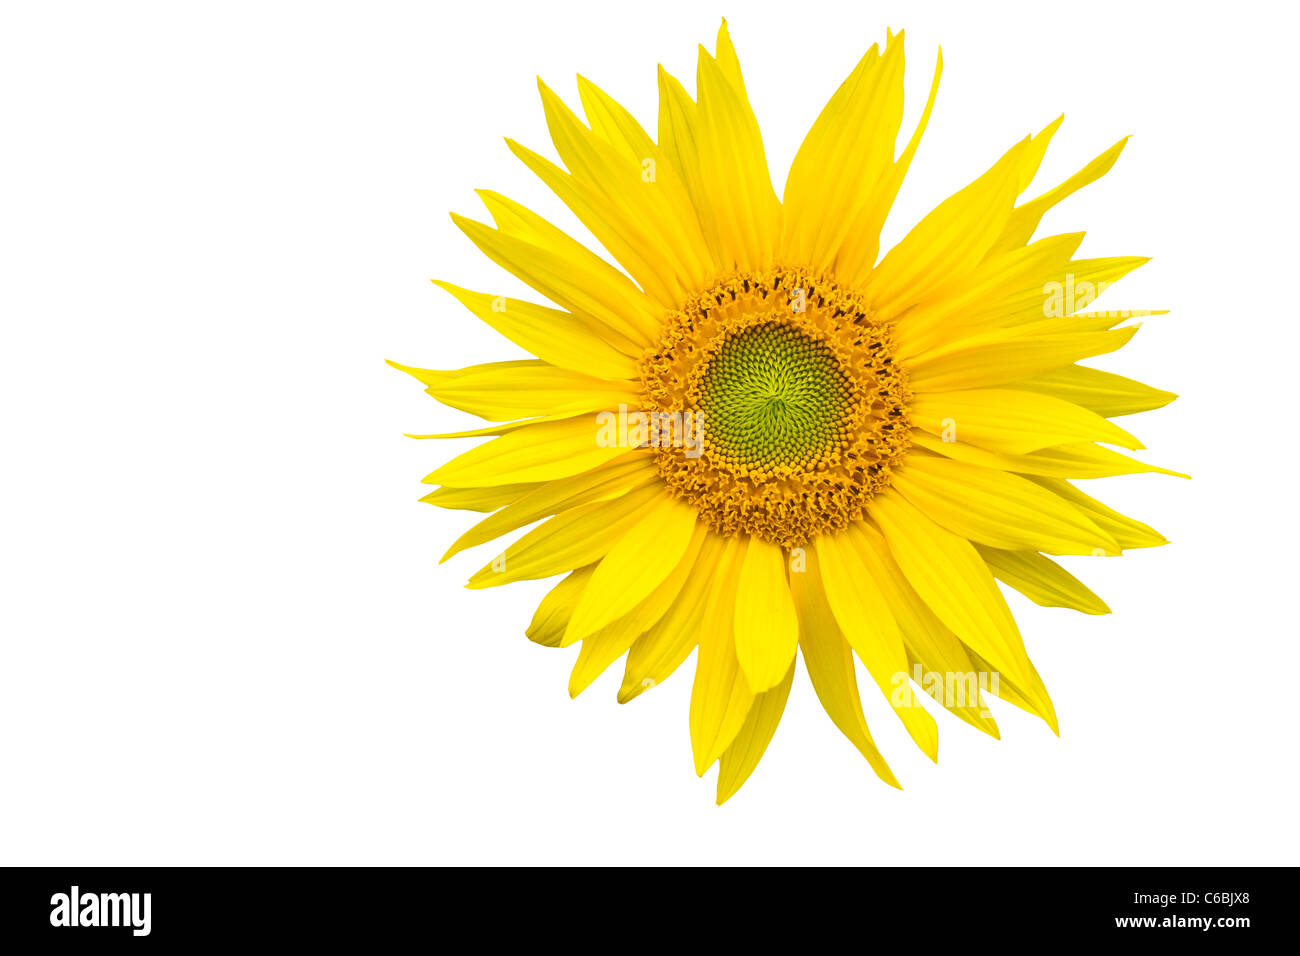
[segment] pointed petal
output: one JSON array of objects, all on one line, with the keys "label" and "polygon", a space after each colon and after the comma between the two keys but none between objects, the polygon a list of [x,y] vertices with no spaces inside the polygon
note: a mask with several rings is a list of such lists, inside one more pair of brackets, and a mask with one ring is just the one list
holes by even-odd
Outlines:
[{"label": "pointed petal", "polygon": [[786,673],[771,689],[757,695],[744,724],[732,744],[721,756],[716,801],[719,806],[736,793],[757,766],[777,728],[793,681],[795,662],[792,657]]},{"label": "pointed petal", "polygon": [[776,247],[780,225],[780,205],[773,189],[757,122],[748,103],[713,58],[701,47],[697,80],[699,99],[696,115],[696,137],[703,194],[717,228],[722,257],[720,268],[762,269],[768,266]]},{"label": "pointed petal", "polygon": [[1111,613],[1103,600],[1057,563],[1037,552],[1000,550],[977,545],[977,549],[996,578],[1019,592],[1039,606],[1068,608],[1095,615]]},{"label": "pointed petal", "polygon": [[494,539],[536,521],[594,501],[609,500],[657,479],[658,473],[653,457],[633,453],[608,464],[578,475],[546,482],[518,498],[469,529],[452,544],[440,561],[444,561],[459,552]]},{"label": "pointed petal", "polygon": [[1051,702],[1027,655],[1018,628],[986,564],[968,541],[943,529],[920,513],[896,492],[890,491],[872,498],[870,515],[883,533],[893,557],[911,585],[941,621],[962,640],[1029,694],[1039,715],[1054,729],[1057,723]]},{"label": "pointed petal", "polygon": [[697,526],[697,511],[665,488],[660,498],[642,513],[640,520],[627,531],[600,562],[573,615],[566,633],[566,642],[582,639],[627,613],[652,593],[681,561],[691,542]]},{"label": "pointed petal", "polygon": [[937,457],[914,455],[893,472],[892,485],[914,506],[938,524],[957,535],[991,547],[1009,550],[1042,551],[1053,554],[1119,554],[1121,546],[1074,505],[1026,478],[1004,472]]},{"label": "pointed petal", "polygon": [[547,362],[557,366],[587,373],[599,378],[633,380],[638,374],[638,365],[634,358],[619,351],[602,339],[597,326],[570,313],[515,299],[470,291],[435,279],[433,283],[451,294],[476,316],[511,341]]},{"label": "pointed petal", "polygon": [[937,762],[938,740],[936,722],[922,707],[915,705],[908,680],[908,663],[902,636],[879,581],[880,568],[866,547],[859,543],[857,530],[851,525],[844,533],[825,535],[816,541],[817,563],[827,600],[843,635],[863,662],[875,682],[920,749]]},{"label": "pointed petal", "polygon": [[1002,454],[1025,454],[1056,445],[1080,442],[1104,442],[1131,449],[1144,447],[1132,435],[1095,413],[1047,395],[1006,389],[975,389],[916,394],[911,407],[912,423],[934,435],[955,434],[957,441]]},{"label": "pointed petal", "polygon": [[792,573],[790,581],[800,620],[800,649],[815,691],[825,711],[835,725],[856,747],[879,777],[891,786],[902,789],[871,737],[861,708],[852,650],[841,634],[825,595],[816,562],[815,551],[807,551],[808,569]]},{"label": "pointed petal", "polygon": [[1017,389],[1034,391],[1068,401],[1109,418],[1138,413],[1162,407],[1173,401],[1177,397],[1175,393],[1155,388],[1129,378],[1086,366],[1073,365],[1066,368],[1040,374],[1014,383]]},{"label": "pointed petal", "polygon": [[575,417],[516,429],[473,448],[440,467],[424,479],[426,483],[459,486],[488,486],[550,480],[576,474],[599,466],[628,453],[628,448],[598,441],[599,428],[595,415],[582,415]]},{"label": "pointed petal", "polygon": [[740,669],[735,650],[733,623],[737,580],[744,542],[737,538],[731,538],[710,591],[700,629],[696,673],[692,689],[689,719],[693,757],[697,775],[702,775],[732,743],[747,717],[754,700],[754,694]]},{"label": "pointed petal", "polygon": [[573,609],[594,569],[594,564],[575,570],[566,576],[545,595],[539,604],[526,631],[529,640],[544,646],[559,647]]},{"label": "pointed petal", "polygon": [[652,483],[613,500],[588,504],[557,515],[530,531],[472,576],[466,587],[475,589],[498,586],[521,580],[549,577],[591,564],[602,558],[641,517],[648,506],[664,494],[662,487]]},{"label": "pointed petal", "polygon": [[737,658],[752,690],[761,693],[774,687],[784,679],[794,658],[798,642],[798,626],[797,615],[787,582],[785,553],[779,546],[751,537],[740,568],[734,620]]}]

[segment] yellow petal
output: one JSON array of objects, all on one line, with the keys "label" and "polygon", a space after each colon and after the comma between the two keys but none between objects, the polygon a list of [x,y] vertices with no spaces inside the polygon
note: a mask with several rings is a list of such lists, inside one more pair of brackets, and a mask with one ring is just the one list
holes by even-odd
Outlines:
[{"label": "yellow petal", "polygon": [[626,614],[653,592],[679,563],[692,540],[697,524],[697,511],[664,488],[660,498],[643,511],[638,522],[623,535],[600,562],[573,615],[566,633],[566,643],[584,638]]},{"label": "yellow petal", "polygon": [[642,225],[629,213],[610,202],[606,194],[592,184],[575,177],[559,166],[510,138],[506,138],[507,147],[563,201],[609,253],[623,266],[645,293],[663,308],[674,308],[678,302],[677,284],[673,277],[671,266],[659,260]]},{"label": "yellow petal", "polygon": [[692,748],[696,773],[701,776],[732,743],[747,717],[754,699],[754,694],[740,669],[735,650],[733,622],[737,579],[744,543],[736,536],[727,541],[727,553],[719,567],[700,622],[699,648],[690,706],[689,720]]},{"label": "yellow petal", "polygon": [[[1120,329],[1086,333],[1023,336],[1004,333],[995,339],[989,336],[938,352],[932,351],[908,363],[909,381],[915,390],[930,392],[982,388],[1005,385],[1028,377],[1061,369],[1080,359],[1112,352],[1124,346],[1137,331],[1137,325]],[[1042,389],[1031,389],[1042,394]]]},{"label": "yellow petal", "polygon": [[1135,437],[1095,413],[1050,396],[1007,389],[976,389],[916,394],[910,410],[913,424],[935,435],[955,434],[956,441],[975,445],[993,452],[1018,455],[1061,444],[1083,442],[1104,442],[1131,449],[1144,447]]},{"label": "yellow petal", "polygon": [[894,160],[894,145],[903,112],[903,41],[900,33],[881,57],[874,45],[831,98],[805,138],[791,166],[784,190],[780,259],[800,263],[820,272],[828,271],[843,241],[861,210],[872,205],[879,192],[888,188]]},{"label": "yellow petal", "polygon": [[422,497],[420,501],[448,509],[481,512],[492,512],[511,503],[534,489],[540,487],[541,483],[522,483],[489,487],[467,487],[463,488],[445,487],[439,488]]},{"label": "yellow petal", "polygon": [[509,432],[469,450],[437,469],[424,479],[426,483],[459,486],[488,486],[550,480],[576,474],[599,466],[628,452],[627,448],[599,440],[600,430],[596,415],[581,415],[576,417],[534,425]]},{"label": "yellow petal", "polygon": [[922,707],[915,706],[908,680],[908,662],[901,634],[878,580],[882,569],[867,546],[858,540],[859,532],[851,525],[845,532],[825,535],[816,541],[817,563],[826,597],[842,634],[861,659],[875,682],[918,746],[933,760],[937,760],[938,736],[934,720]]},{"label": "yellow petal", "polygon": [[[1032,692],[1028,692],[1014,681],[1005,672],[1000,672],[968,646],[967,651],[978,672],[990,674],[989,691],[1001,699],[1045,721],[1053,732],[1060,735],[1054,712],[1050,714],[1050,719],[1043,714]],[[1041,685],[1041,680],[1031,664],[1032,679]]]},{"label": "yellow petal", "polygon": [[757,122],[746,100],[725,75],[714,59],[701,47],[697,80],[699,99],[696,115],[696,137],[703,194],[717,229],[723,259],[718,265],[723,268],[760,269],[770,265],[780,229],[780,205],[773,189]]},{"label": "yellow petal", "polygon": [[544,646],[559,647],[573,609],[595,568],[594,564],[575,570],[566,576],[545,595],[539,604],[526,631],[527,639]]},{"label": "yellow petal", "polygon": [[956,460],[1015,473],[1066,478],[1093,478],[1138,473],[1155,472],[1184,478],[1188,475],[1144,463],[1118,452],[1091,443],[1070,443],[1024,455],[1010,455],[991,452],[960,441],[947,441],[918,429],[912,429],[912,442],[918,446]]},{"label": "yellow petal", "polygon": [[782,547],[751,537],[740,569],[734,621],[737,658],[752,690],[761,693],[774,687],[784,679],[794,658],[798,642],[798,620],[786,578],[786,560]]},{"label": "yellow petal", "polygon": [[913,455],[893,473],[892,485],[916,508],[953,533],[988,546],[1001,549],[1042,551],[1053,554],[1119,554],[1120,545],[1074,505],[1021,476],[938,457]]},{"label": "yellow petal", "polygon": [[700,631],[700,621],[725,554],[725,539],[715,534],[706,534],[694,566],[676,599],[659,620],[632,647],[627,660],[624,679],[618,695],[619,703],[625,703],[667,679],[689,655],[696,645]]},{"label": "yellow petal", "polygon": [[777,728],[793,681],[795,662],[791,659],[787,672],[771,689],[757,695],[744,724],[731,745],[720,758],[716,801],[719,806],[736,793],[757,766]]},{"label": "yellow petal", "polygon": [[[681,558],[655,586],[653,590],[630,611],[582,638],[581,650],[570,677],[569,694],[574,698],[622,655],[673,606],[696,562],[701,544],[707,532],[704,525],[698,524]],[[561,642],[561,647],[570,644],[574,631],[570,628]]]},{"label": "yellow petal", "polygon": [[658,132],[661,150],[678,174],[690,198],[714,262],[719,263],[723,261],[716,223],[706,195],[701,172],[696,130],[696,105],[686,92],[679,81],[660,66],[658,70],[659,100]]},{"label": "yellow petal", "polygon": [[1173,401],[1177,397],[1175,393],[1154,388],[1132,379],[1086,366],[1073,365],[1066,368],[1039,374],[1016,383],[1015,388],[1046,394],[1081,406],[1109,418],[1138,413],[1162,407]]},{"label": "yellow petal", "polygon": [[852,650],[841,634],[822,587],[814,550],[808,549],[806,556],[808,563],[807,571],[792,572],[790,582],[800,621],[800,649],[815,691],[825,711],[835,725],[861,753],[878,776],[893,787],[902,788],[874,743],[862,712],[856,677]]},{"label": "yellow petal", "polygon": [[883,533],[893,557],[911,585],[941,621],[965,643],[1029,694],[1038,714],[1055,730],[1056,718],[1049,697],[1028,659],[1018,628],[988,568],[970,542],[939,527],[892,490],[871,499],[870,514]]},{"label": "yellow petal", "polygon": [[1039,552],[1000,550],[977,545],[977,549],[996,578],[1016,590],[1035,603],[1041,606],[1068,608],[1095,615],[1111,613],[1104,601],[1058,564]]},{"label": "yellow petal", "polygon": [[904,152],[896,161],[880,188],[874,191],[872,200],[857,215],[850,230],[844,237],[837,251],[833,272],[843,282],[852,287],[860,286],[874,268],[879,251],[879,239],[881,230],[916,151],[933,109],[942,72],[942,52],[938,52],[930,93],[917,126]]},{"label": "yellow petal", "polygon": [[899,317],[897,328],[899,359],[909,361],[927,351],[980,332],[1004,328],[1004,316],[1035,308],[1042,310],[1048,299],[1043,286],[1064,269],[1084,238],[1083,232],[1045,238],[1029,246],[985,258],[972,272],[952,277],[936,287],[921,301],[915,304]]},{"label": "yellow petal", "polygon": [[606,465],[578,475],[546,482],[519,497],[494,514],[475,525],[460,536],[440,559],[440,563],[463,550],[486,542],[541,519],[595,501],[608,500],[657,479],[658,473],[653,457],[632,453]]},{"label": "yellow petal", "polygon": [[[546,120],[554,145],[565,165],[576,178],[594,186],[632,223],[656,254],[654,262],[665,267],[657,273],[679,299],[691,290],[701,288],[709,277],[711,260],[685,192],[680,187],[674,172],[666,163],[661,181],[658,167],[663,158],[656,149],[638,156],[631,155],[585,127],[562,101],[539,80]],[[599,107],[608,113],[623,110],[611,99],[595,92],[595,88],[587,82],[586,100],[600,100]],[[635,121],[623,111],[621,122],[635,126]],[[625,125],[618,135],[625,135],[632,127]]]},{"label": "yellow petal", "polygon": [[449,371],[422,369],[389,362],[392,366],[410,374],[426,385],[426,391],[442,403],[492,421],[507,421],[522,418],[616,409],[621,405],[634,407],[640,403],[639,388],[629,382],[612,382],[538,361],[526,360],[482,364]]},{"label": "yellow petal", "polygon": [[511,341],[549,363],[606,379],[636,379],[639,366],[634,358],[617,350],[602,339],[596,325],[569,313],[520,300],[470,291],[435,279],[433,283],[451,294],[476,316]]},{"label": "yellow petal", "polygon": [[640,520],[649,505],[663,495],[662,487],[651,483],[610,501],[596,502],[573,509],[550,519],[530,531],[472,576],[466,587],[475,589],[498,586],[519,580],[543,578],[563,573],[596,562],[608,552],[625,532]]},{"label": "yellow petal", "polygon": [[1084,513],[1100,528],[1112,537],[1124,549],[1153,547],[1168,543],[1166,538],[1152,527],[1112,509],[1076,488],[1067,481],[1045,477],[1033,477],[1032,481],[1063,499]]},{"label": "yellow petal", "polygon": [[1016,207],[997,242],[991,251],[996,254],[1027,243],[1047,210],[1082,187],[1095,181],[1109,171],[1127,142],[1127,136],[1092,161],[1062,184],[1034,199]]},{"label": "yellow petal", "polygon": [[[902,634],[910,663],[922,667],[922,688],[942,706],[966,722],[995,738],[1000,737],[997,725],[984,705],[980,690],[980,678],[988,676],[979,674],[959,639],[940,621],[911,587],[890,554],[884,539],[875,527],[859,522],[863,555],[873,561],[877,579]],[[939,687],[926,686],[935,674],[942,681]]]},{"label": "yellow petal", "polygon": [[866,292],[880,319],[895,318],[909,306],[922,300],[927,293],[951,277],[969,272],[975,268],[1000,233],[1010,214],[1013,201],[1019,190],[1020,170],[1029,142],[1028,137],[1008,152],[986,173],[942,203],[924,218],[884,258],[868,278]]},{"label": "yellow petal", "polygon": [[657,307],[629,280],[614,279],[592,260],[606,264],[592,253],[582,257],[526,241],[453,213],[451,218],[485,255],[558,305],[598,324],[605,341],[628,355],[637,355],[654,340],[658,325]]}]

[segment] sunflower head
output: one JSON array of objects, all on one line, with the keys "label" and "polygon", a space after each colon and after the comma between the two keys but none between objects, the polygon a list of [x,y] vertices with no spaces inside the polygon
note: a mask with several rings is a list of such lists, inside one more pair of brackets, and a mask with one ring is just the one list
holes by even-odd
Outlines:
[{"label": "sunflower head", "polygon": [[1110,170],[1126,141],[1116,143],[1064,182],[1024,199],[1060,119],[1019,142],[915,225],[895,248],[880,256],[879,234],[935,106],[941,58],[920,121],[898,151],[903,105],[903,34],[867,51],[811,126],[777,199],[739,64],[724,21],[714,54],[701,50],[694,97],[661,67],[655,136],[594,84],[580,77],[581,120],[543,83],[542,103],[559,164],[511,140],[510,149],[559,196],[617,262],[612,264],[525,207],[493,192],[480,192],[494,225],[452,217],[484,253],[551,303],[547,305],[438,283],[481,319],[536,357],[444,371],[404,367],[438,400],[486,419],[486,427],[437,437],[490,438],[429,474],[430,504],[487,513],[443,557],[535,524],[469,579],[472,589],[558,576],[526,631],[541,646],[581,645],[569,687],[575,695],[624,655],[621,703],[659,684],[695,653],[690,729],[697,773],[719,763],[718,802],[730,797],[752,772],[777,727],[800,658],[829,717],[886,783],[899,784],[870,737],[859,702],[858,665],[924,752],[937,760],[937,722],[918,701],[926,695],[961,720],[998,737],[986,700],[995,696],[1056,726],[1056,715],[997,582],[1040,604],[1105,614],[1106,604],[1052,558],[1059,555],[1108,556],[1165,542],[1161,534],[1077,489],[1075,480],[1160,470],[1122,453],[1142,446],[1111,419],[1164,406],[1174,395],[1081,363],[1124,346],[1148,310],[1096,311],[1091,302],[1145,258],[1076,258],[1081,232],[1033,238],[1044,212]]},{"label": "sunflower head", "polygon": [[657,445],[658,466],[665,482],[696,509],[716,533],[754,535],[787,548],[805,545],[818,535],[843,529],[852,520],[861,520],[869,497],[887,483],[891,465],[902,459],[908,445],[907,388],[901,368],[894,360],[889,325],[875,321],[865,304],[831,280],[796,269],[775,268],[764,272],[730,274],[665,318],[660,345],[644,360],[641,380],[646,408],[667,414],[682,408],[696,415],[703,432],[703,454],[695,455],[671,442]]}]

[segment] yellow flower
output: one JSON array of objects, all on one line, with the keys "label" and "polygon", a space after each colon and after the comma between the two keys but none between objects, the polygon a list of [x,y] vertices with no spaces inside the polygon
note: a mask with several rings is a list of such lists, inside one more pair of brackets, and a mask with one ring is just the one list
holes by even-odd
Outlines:
[{"label": "yellow flower", "polygon": [[1030,240],[1046,210],[1107,172],[1125,145],[1121,140],[1060,185],[1019,204],[1061,120],[1013,145],[990,169],[938,206],[880,259],[878,236],[933,109],[942,59],[919,124],[895,159],[903,107],[903,34],[869,51],[830,100],[797,152],[780,201],[773,190],[759,133],[724,20],[714,56],[700,49],[696,101],[661,67],[657,141],[599,88],[579,77],[585,124],[542,84],[544,115],[564,168],[509,140],[510,149],[557,194],[623,267],[618,269],[526,208],[493,192],[480,192],[496,227],[452,215],[455,222],[486,255],[560,308],[439,284],[478,317],[538,358],[439,371],[404,367],[439,401],[499,424],[459,435],[495,436],[428,475],[433,505],[491,513],[454,542],[446,556],[542,521],[470,578],[471,589],[567,574],[542,601],[526,633],[547,647],[582,643],[569,688],[574,696],[626,653],[621,703],[666,679],[697,649],[689,722],[697,773],[719,762],[717,801],[727,800],[752,772],[778,726],[800,652],[823,708],[886,783],[899,785],[871,739],[860,705],[855,654],[919,747],[937,760],[937,723],[918,701],[917,685],[959,718],[997,737],[984,697],[991,693],[1056,725],[1056,715],[995,578],[1039,604],[1106,614],[1105,603],[1047,555],[1109,555],[1165,543],[1162,535],[1077,490],[1069,480],[1159,470],[1105,446],[1143,447],[1110,419],[1166,405],[1174,395],[1076,362],[1121,348],[1137,329],[1121,322],[1150,312],[1080,311],[1144,258],[1073,259],[1082,233]]}]

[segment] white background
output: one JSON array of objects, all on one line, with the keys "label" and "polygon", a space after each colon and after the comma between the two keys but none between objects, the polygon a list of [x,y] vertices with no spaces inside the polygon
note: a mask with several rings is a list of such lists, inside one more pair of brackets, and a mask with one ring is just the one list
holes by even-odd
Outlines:
[{"label": "white background", "polygon": [[[656,3],[6,4],[0,31],[3,163],[4,630],[0,682],[0,862],[36,864],[365,863],[572,863],[1157,864],[1297,862],[1295,681],[1296,239],[1293,27],[1283,5],[1048,4]],[[1106,366],[1183,394],[1174,406],[1130,420],[1156,462],[1195,474],[1192,482],[1149,475],[1095,482],[1088,489],[1164,531],[1172,546],[1070,563],[1115,610],[1099,619],[1010,600],[1060,713],[1061,739],[1024,713],[997,704],[1000,743],[946,717],[938,767],[913,747],[878,695],[863,695],[874,734],[906,789],[886,788],[824,716],[801,669],[781,728],[750,783],[723,809],[693,773],[686,721],[692,666],[629,706],[615,704],[621,664],[572,702],[566,676],[577,651],[534,647],[522,635],[544,583],[473,593],[460,585],[491,553],[435,561],[475,516],[419,505],[420,478],[462,446],[401,437],[468,425],[382,360],[446,369],[519,354],[427,280],[519,295],[521,287],[477,253],[446,217],[449,209],[482,218],[474,187],[495,188],[571,226],[573,221],[502,145],[506,134],[551,155],[534,84],[538,73],[576,106],[573,73],[582,71],[654,127],[656,61],[693,86],[696,43],[712,45],[720,14],[728,14],[779,186],[806,127],[861,53],[891,26],[907,28],[910,130],[942,42],[946,66],[938,105],[885,237],[889,242],[1023,135],[1066,113],[1039,182],[1051,186],[1123,135],[1136,134],[1114,172],[1049,215],[1044,231],[1090,230],[1082,255],[1154,255],[1154,261],[1114,289],[1109,307],[1170,307]]]}]

